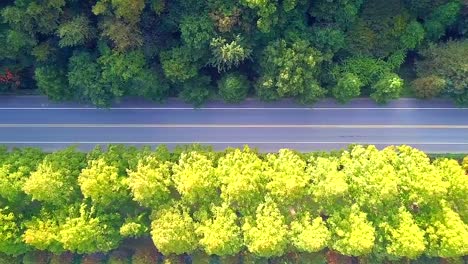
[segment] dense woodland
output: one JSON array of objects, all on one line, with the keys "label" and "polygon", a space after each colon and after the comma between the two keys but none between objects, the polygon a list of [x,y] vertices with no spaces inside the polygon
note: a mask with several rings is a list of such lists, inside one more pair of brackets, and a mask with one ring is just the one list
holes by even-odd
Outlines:
[{"label": "dense woodland", "polygon": [[287,97],[295,98],[302,103],[312,103],[323,97],[332,96],[342,103],[359,96],[369,96],[381,103],[400,96],[415,96],[426,98],[437,96],[448,96],[460,103],[468,103],[468,0],[192,0],[1,0],[0,5],[0,90],[6,93],[16,93],[36,87],[53,100],[71,100],[87,102],[100,106],[106,106],[124,96],[142,96],[159,102],[170,96],[178,96],[196,105],[214,97],[232,103],[241,101],[249,95],[269,101]]},{"label": "dense woodland", "polygon": [[461,257],[468,255],[468,156],[461,162],[446,158],[430,159],[422,152],[407,146],[389,147],[379,151],[373,146],[355,146],[337,153],[298,153],[284,148],[277,153],[260,154],[248,148],[214,152],[204,147],[194,146],[179,148],[171,153],[162,145],[155,150],[114,145],[105,150],[98,147],[89,153],[79,152],[72,148],[45,154],[40,149],[26,148],[0,152],[0,264],[26,263],[61,264],[83,263],[134,264],[178,263],[213,264],[267,263],[289,264],[352,263],[345,260],[351,256],[360,263],[411,263],[446,263],[462,263]]}]

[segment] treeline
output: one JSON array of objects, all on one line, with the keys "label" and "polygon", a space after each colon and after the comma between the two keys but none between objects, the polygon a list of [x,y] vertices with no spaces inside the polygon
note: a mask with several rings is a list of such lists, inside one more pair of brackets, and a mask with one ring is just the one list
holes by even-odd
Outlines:
[{"label": "treeline", "polygon": [[[373,146],[356,146],[336,154],[304,154],[285,149],[277,153],[259,154],[247,147],[216,152],[199,146],[180,148],[171,153],[163,145],[154,150],[112,145],[105,151],[99,147],[88,153],[77,152],[73,147],[47,154],[35,148],[14,149],[8,153],[4,148],[0,154],[0,263],[16,263],[22,254],[30,261],[35,257],[43,260],[30,263],[72,263],[74,254],[88,254],[88,263],[104,263],[105,258],[97,258],[98,254],[110,253],[108,264],[127,263],[139,264],[162,263],[164,254],[166,263],[182,263],[184,255],[188,263],[233,263],[296,263],[324,263],[326,249],[329,263],[335,263],[340,255],[352,256],[364,263],[407,263],[411,259],[440,257],[455,261],[468,254],[468,156],[461,166],[458,161],[444,158],[431,161],[425,153],[407,146],[388,147],[380,151]],[[132,248],[145,239],[154,242],[133,250],[133,256],[120,253],[122,248]],[[99,261],[91,262],[93,254]]]},{"label": "treeline", "polygon": [[250,95],[269,101],[287,97],[295,98],[302,103],[312,103],[325,96],[332,96],[342,103],[358,96],[370,96],[380,103],[399,97],[404,89],[406,97],[410,92],[422,98],[438,96],[451,96],[461,103],[468,103],[468,43],[466,39],[468,28],[468,5],[466,1],[456,0],[258,0],[96,0],[2,0],[0,4],[0,90],[14,92],[24,88],[38,87],[40,91],[55,100],[79,100],[103,107],[123,96],[142,96],[159,102],[170,96],[178,96],[198,106],[211,97],[217,96],[230,103],[238,102]]}]

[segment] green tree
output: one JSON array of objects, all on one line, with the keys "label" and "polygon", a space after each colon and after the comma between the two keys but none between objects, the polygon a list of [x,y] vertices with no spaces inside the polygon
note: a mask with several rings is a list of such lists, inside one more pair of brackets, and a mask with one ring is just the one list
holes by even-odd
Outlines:
[{"label": "green tree", "polygon": [[180,24],[181,37],[184,43],[189,47],[196,50],[204,49],[208,48],[208,44],[213,37],[215,33],[214,29],[214,25],[212,21],[209,16],[205,15],[201,16],[184,16]]},{"label": "green tree", "polygon": [[189,48],[185,46],[180,47],[176,47],[166,51],[160,52],[160,58],[163,70],[166,77],[170,80],[174,82],[183,82],[188,80],[197,76],[199,67],[200,66],[195,63],[196,59]]},{"label": "green tree", "polygon": [[68,83],[70,88],[74,90],[75,96],[78,100],[88,101],[97,106],[103,107],[109,105],[110,103],[115,97],[111,90],[109,85],[105,83],[101,80],[101,69],[93,55],[87,52],[77,52],[69,59],[68,70]]},{"label": "green tree", "polygon": [[21,149],[16,149],[5,155],[3,162],[0,162],[0,197],[13,204],[20,205],[26,201],[25,195],[22,189],[25,182],[30,175],[30,173],[34,171],[43,158],[43,154],[41,150],[34,148],[23,148]]},{"label": "green tree", "polygon": [[318,252],[323,249],[327,246],[331,238],[331,234],[322,218],[321,217],[317,217],[313,219],[308,212],[306,212],[298,217],[298,219],[291,222],[290,227],[291,225],[290,237],[291,235],[291,243],[295,248],[301,252],[307,252],[309,253]]},{"label": "green tree", "polygon": [[195,107],[199,107],[209,99],[211,95],[212,86],[210,77],[206,75],[200,75],[186,81],[182,85],[182,90],[180,96],[185,102],[193,104]]},{"label": "green tree", "polygon": [[310,193],[313,200],[326,210],[330,211],[332,209],[346,201],[349,194],[349,186],[346,175],[343,171],[339,170],[340,164],[339,160],[335,158],[330,158],[319,157],[315,158],[310,158],[306,171],[311,178],[311,182],[308,186],[310,189]]},{"label": "green tree", "polygon": [[332,91],[333,95],[337,100],[337,101],[341,103],[345,103],[352,99],[352,98],[360,96],[361,88],[363,85],[359,78],[355,75],[352,73],[345,73],[342,77],[338,79],[337,85],[333,87]]},{"label": "green tree", "polygon": [[143,206],[151,208],[156,208],[168,202],[171,196],[171,188],[173,185],[171,178],[171,171],[170,171],[172,164],[166,161],[160,161],[156,155],[150,155],[139,160],[136,170],[129,170],[128,173],[129,177],[125,181],[132,193],[133,199]]},{"label": "green tree", "polygon": [[126,201],[130,196],[124,181],[125,178],[120,174],[118,168],[115,166],[109,165],[103,158],[96,160],[90,160],[87,167],[82,170],[78,178],[78,182],[85,198],[90,198],[96,204],[100,204],[104,206],[112,206],[117,207]]},{"label": "green tree", "polygon": [[32,217],[32,219],[25,222],[26,229],[22,237],[24,242],[29,245],[39,250],[48,251],[57,254],[64,252],[63,245],[60,241],[60,222],[66,218],[63,215],[64,211],[56,212],[49,212],[46,210],[41,210],[40,215]]},{"label": "green tree", "polygon": [[75,200],[80,197],[77,179],[81,169],[85,167],[85,154],[78,152],[73,148],[70,148],[60,151],[47,155],[38,167],[24,183],[23,188],[24,192],[31,196],[33,200],[35,200],[61,206],[71,203]]},{"label": "green tree", "polygon": [[420,256],[424,251],[426,247],[425,244],[425,232],[419,227],[411,214],[403,206],[399,211],[392,224],[387,223],[380,225],[385,231],[386,235],[385,239],[389,242],[386,246],[387,254],[398,257],[404,257],[414,259]]},{"label": "green tree", "polygon": [[205,252],[211,255],[226,256],[231,256],[239,253],[243,245],[241,230],[239,226],[240,219],[239,218],[234,211],[225,204],[221,206],[212,208],[213,216],[203,221],[197,228],[196,232],[200,238],[199,242],[201,247],[205,250]]},{"label": "green tree", "polygon": [[447,206],[443,205],[440,210],[434,210],[434,207],[425,220],[427,225],[425,229],[427,235],[426,237],[428,244],[426,254],[433,256],[439,256],[447,258],[450,257],[454,257],[466,255],[468,251],[467,244],[468,246],[468,225],[464,223],[458,214]]},{"label": "green tree", "polygon": [[99,29],[102,31],[101,35],[112,42],[114,48],[118,51],[123,52],[134,49],[139,48],[143,45],[144,41],[142,34],[140,30],[136,25],[130,24],[120,19],[114,18],[105,18],[99,25]]},{"label": "green tree", "polygon": [[210,45],[212,56],[209,62],[210,64],[218,69],[218,72],[229,70],[234,67],[238,67],[240,63],[247,59],[249,59],[252,51],[247,45],[244,40],[240,35],[238,35],[230,42],[224,38],[220,37],[214,38],[211,40]]},{"label": "green tree", "polygon": [[250,83],[248,79],[243,75],[239,73],[228,73],[223,76],[218,82],[219,93],[225,102],[230,103],[238,103],[242,101],[247,97],[250,87]]},{"label": "green tree", "polygon": [[416,69],[418,77],[422,78],[430,76],[436,76],[443,79],[445,82],[445,88],[442,92],[455,97],[462,96],[467,93],[468,80],[464,77],[468,75],[467,64],[466,60],[463,59],[468,56],[468,41],[464,40],[465,41],[449,41],[446,43],[438,45],[430,45],[428,48],[421,51],[422,59],[416,62]]},{"label": "green tree", "polygon": [[341,0],[335,1],[320,0],[318,1],[313,1],[309,13],[318,20],[323,22],[330,23],[337,23],[340,27],[345,28],[353,24],[358,15],[360,8],[364,1],[360,0]]},{"label": "green tree", "polygon": [[453,24],[457,19],[460,13],[461,5],[461,1],[448,1],[448,3],[439,6],[434,9],[425,22],[425,27],[427,31],[429,39],[436,40],[445,35],[445,31],[447,27]]},{"label": "green tree", "polygon": [[178,163],[174,164],[172,169],[173,173],[172,178],[174,182],[174,185],[181,197],[182,201],[192,205],[201,205],[214,203],[218,195],[219,181],[215,172],[212,160],[208,157],[199,152],[191,151],[193,152],[183,153],[180,157]]},{"label": "green tree", "polygon": [[25,253],[29,249],[27,245],[23,243],[21,236],[23,229],[21,222],[23,216],[13,213],[9,207],[4,207],[0,209],[0,226],[2,227],[0,230],[0,252],[10,255],[19,255]]},{"label": "green tree", "polygon": [[305,172],[306,162],[297,154],[290,150],[283,149],[277,154],[268,154],[266,158],[267,165],[270,170],[266,170],[265,174],[268,179],[266,186],[266,188],[273,200],[279,205],[294,206],[300,200],[307,196],[307,188],[310,178]]},{"label": "green tree", "polygon": [[145,0],[100,0],[93,6],[92,10],[95,15],[105,14],[108,12],[113,11],[116,17],[121,18],[131,24],[137,24],[140,20],[140,16],[145,6]]},{"label": "green tree", "polygon": [[89,18],[83,15],[79,15],[74,17],[68,21],[60,24],[57,31],[57,35],[60,37],[59,46],[62,47],[71,47],[85,44],[92,39],[95,33],[91,25]]},{"label": "green tree", "polygon": [[156,247],[166,256],[170,254],[180,254],[193,252],[198,247],[198,238],[195,232],[195,224],[191,216],[188,214],[187,209],[180,205],[175,204],[157,211],[151,224],[151,236]]},{"label": "green tree", "polygon": [[82,204],[79,210],[79,213],[70,215],[60,227],[59,240],[63,245],[64,249],[81,254],[86,253],[107,252],[118,247],[121,240],[118,228],[112,225],[116,220],[116,216],[112,215],[104,215],[97,213],[93,207],[89,208],[86,205]]},{"label": "green tree", "polygon": [[254,212],[259,204],[264,200],[266,177],[264,174],[264,162],[253,152],[248,148],[244,148],[244,150],[237,149],[232,152],[227,154],[219,159],[217,170],[221,183],[221,197],[226,203],[243,212]]},{"label": "green tree", "polygon": [[277,94],[278,97],[292,96],[296,96],[300,98],[304,94],[308,96],[310,102],[322,97],[326,93],[321,87],[317,86],[316,75],[320,64],[322,60],[320,52],[314,48],[306,41],[301,40],[290,44],[283,40],[278,40],[268,45],[263,52],[260,63],[261,67],[261,75],[257,83],[258,95],[264,99],[275,99],[270,94]]},{"label": "green tree", "polygon": [[337,212],[333,213],[327,221],[332,232],[331,244],[331,248],[338,251],[343,254],[353,256],[361,256],[369,254],[373,249],[375,241],[375,229],[368,220],[366,214],[359,209],[355,204],[350,208],[344,208]]},{"label": "green tree", "polygon": [[256,210],[255,216],[249,216],[245,218],[245,222],[242,228],[244,235],[245,244],[250,252],[258,256],[267,257],[279,256],[283,255],[288,244],[288,232],[284,217],[279,210],[277,205],[271,200],[267,199],[264,203],[260,204]]},{"label": "green tree", "polygon": [[26,32],[32,35],[36,33],[45,34],[50,34],[58,27],[59,18],[63,11],[65,4],[65,0],[46,0],[44,1],[32,0],[30,1],[14,1],[14,5],[7,6],[2,11],[2,15],[5,21],[15,29]]},{"label": "green tree", "polygon": [[403,86],[403,81],[398,75],[394,74],[386,74],[378,81],[371,86],[374,91],[371,95],[372,99],[373,99],[378,103],[385,103],[392,99],[399,99]]},{"label": "green tree", "polygon": [[73,98],[73,94],[72,90],[68,87],[66,79],[66,75],[64,71],[56,66],[49,65],[40,67],[35,69],[35,78],[37,86],[41,91],[51,99],[56,101],[65,100],[69,100]]},{"label": "green tree", "polygon": [[412,81],[411,83],[411,87],[415,93],[419,98],[432,98],[438,96],[444,89],[446,85],[446,81],[443,79],[437,76],[433,75],[428,75],[430,76],[418,78]]}]

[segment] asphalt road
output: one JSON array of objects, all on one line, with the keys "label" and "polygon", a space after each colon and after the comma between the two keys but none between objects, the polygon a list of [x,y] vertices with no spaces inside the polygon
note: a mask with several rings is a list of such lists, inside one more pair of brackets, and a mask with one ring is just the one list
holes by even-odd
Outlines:
[{"label": "asphalt road", "polygon": [[171,100],[164,105],[159,105],[136,99],[129,99],[108,109],[97,109],[91,106],[68,103],[51,103],[43,97],[29,96],[25,97],[0,97],[0,143],[9,147],[38,146],[48,150],[59,149],[69,145],[78,145],[79,149],[88,150],[99,144],[119,143],[133,145],[152,145],[165,144],[171,147],[182,144],[198,143],[213,145],[217,150],[230,146],[237,147],[247,144],[258,148],[262,151],[276,151],[281,148],[292,148],[303,151],[341,149],[350,144],[372,144],[382,147],[392,145],[407,144],[431,153],[468,153],[468,108],[458,108],[445,100],[424,101],[405,99],[395,101],[385,106],[379,106],[366,99],[357,99],[347,105],[338,105],[331,101],[323,101],[311,107],[304,107],[287,100],[270,104],[249,100],[239,105],[227,105],[216,102],[211,103],[200,109],[195,109],[176,100]]}]

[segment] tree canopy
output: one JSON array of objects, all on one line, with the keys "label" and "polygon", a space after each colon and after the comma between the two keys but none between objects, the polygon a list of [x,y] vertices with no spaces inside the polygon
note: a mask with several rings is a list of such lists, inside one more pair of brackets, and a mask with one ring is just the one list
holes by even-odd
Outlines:
[{"label": "tree canopy", "polygon": [[408,146],[392,146],[379,150],[373,146],[353,146],[347,150],[332,154],[312,154],[283,149],[276,153],[260,154],[247,147],[217,152],[198,147],[179,148],[172,153],[162,146],[155,150],[111,145],[105,150],[97,148],[88,153],[81,153],[72,148],[49,153],[29,148],[7,151],[0,149],[0,181],[3,187],[0,194],[0,253],[12,256],[24,255],[23,259],[32,258],[40,252],[50,252],[60,256],[67,253],[84,254],[90,258],[99,252],[111,252],[111,259],[120,259],[117,252],[135,244],[143,243],[140,249],[135,249],[133,257],[137,263],[158,259],[157,250],[167,257],[165,261],[179,261],[181,255],[190,254],[195,262],[205,263],[210,255],[216,255],[228,263],[238,263],[239,256],[243,256],[245,262],[261,263],[267,259],[297,263],[320,263],[318,256],[328,250],[332,259],[337,253],[379,263],[391,261],[441,257],[455,259],[468,254],[468,179],[466,163],[446,158],[431,159],[424,153]]},{"label": "tree canopy", "polygon": [[[294,98],[303,103],[312,103],[325,96],[331,96],[342,102],[361,96],[369,96],[382,103],[400,96],[400,87],[412,88],[419,97],[450,96],[461,103],[467,103],[466,80],[466,41],[468,14],[463,0],[283,0],[198,1],[190,0],[92,0],[88,1],[54,0],[4,0],[0,5],[0,45],[0,92],[15,92],[19,89],[36,88],[53,100],[78,100],[105,107],[125,96],[141,96],[158,102],[174,95],[198,106],[218,93],[225,102],[239,102],[247,96],[256,96],[263,100]],[[417,71],[417,77],[406,73]]]}]

